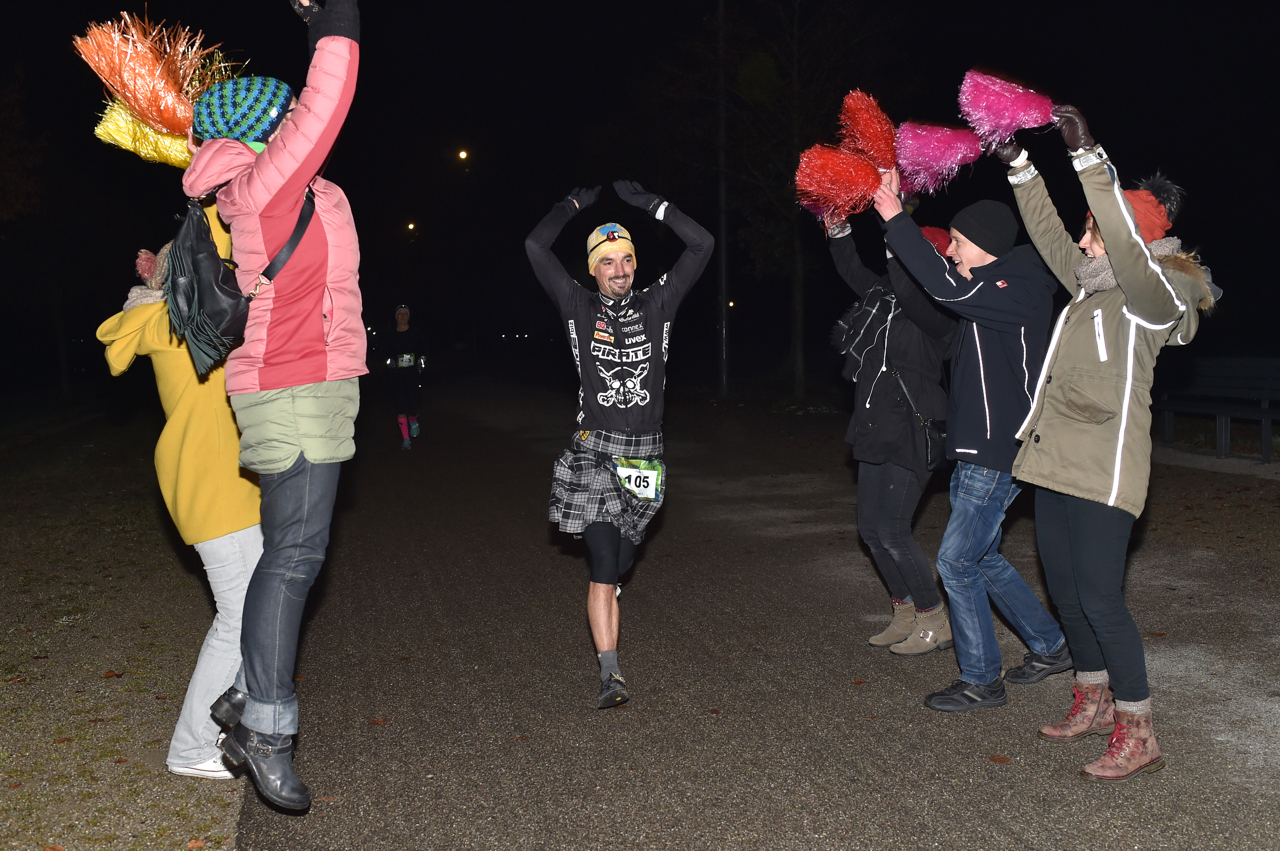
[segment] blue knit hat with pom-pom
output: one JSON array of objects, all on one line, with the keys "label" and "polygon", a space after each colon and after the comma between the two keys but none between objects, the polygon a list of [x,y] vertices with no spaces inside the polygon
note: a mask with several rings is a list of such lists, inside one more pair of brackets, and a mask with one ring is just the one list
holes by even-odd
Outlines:
[{"label": "blue knit hat with pom-pom", "polygon": [[294,94],[288,85],[276,78],[251,76],[231,79],[211,86],[194,104],[193,133],[199,139],[229,138],[248,143],[265,143],[284,119]]}]

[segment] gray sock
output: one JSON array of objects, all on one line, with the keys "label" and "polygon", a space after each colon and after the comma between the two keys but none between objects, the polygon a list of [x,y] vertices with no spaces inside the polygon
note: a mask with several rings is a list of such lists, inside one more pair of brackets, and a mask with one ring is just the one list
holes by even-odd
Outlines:
[{"label": "gray sock", "polygon": [[602,682],[607,681],[611,674],[621,674],[617,659],[617,650],[605,651],[597,654],[600,665],[600,676]]}]

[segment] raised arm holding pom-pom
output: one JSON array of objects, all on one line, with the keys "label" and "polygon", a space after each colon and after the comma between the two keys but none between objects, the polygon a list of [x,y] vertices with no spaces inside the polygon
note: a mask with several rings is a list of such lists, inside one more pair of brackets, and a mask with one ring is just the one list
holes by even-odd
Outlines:
[{"label": "raised arm holding pom-pom", "polygon": [[1070,105],[1054,106],[1051,111],[1055,118],[1055,122],[1069,148],[1074,152],[1093,147],[1097,144],[1091,135],[1087,124],[1083,116],[1076,107]]},{"label": "raised arm holding pom-pom", "polygon": [[881,183],[874,197],[874,205],[881,218],[886,222],[904,211],[904,207],[900,194],[901,185],[898,169],[895,167],[882,174]]}]

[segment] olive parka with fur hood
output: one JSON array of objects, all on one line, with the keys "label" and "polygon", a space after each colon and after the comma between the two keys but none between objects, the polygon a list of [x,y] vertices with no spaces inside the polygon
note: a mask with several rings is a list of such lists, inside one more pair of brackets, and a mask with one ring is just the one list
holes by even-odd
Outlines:
[{"label": "olive parka with fur hood", "polygon": [[1165,345],[1187,345],[1198,329],[1197,307],[1206,295],[1207,272],[1191,255],[1179,253],[1157,258],[1141,237],[1132,208],[1123,196],[1117,172],[1100,145],[1073,155],[1074,164],[1112,265],[1117,287],[1090,293],[1081,287],[1074,272],[1084,255],[1058,216],[1042,178],[1029,161],[1008,174],[1026,229],[1040,255],[1073,297],[1055,325],[1028,416],[1017,433],[1022,444],[1012,469],[1016,479],[1141,515],[1146,499],[1150,470],[1151,386],[1156,357]]}]

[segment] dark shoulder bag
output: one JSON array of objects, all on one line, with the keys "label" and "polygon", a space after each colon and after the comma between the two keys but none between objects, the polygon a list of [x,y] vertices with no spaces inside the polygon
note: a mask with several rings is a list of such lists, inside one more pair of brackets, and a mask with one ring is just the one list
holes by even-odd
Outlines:
[{"label": "dark shoulder bag", "polygon": [[923,417],[915,404],[900,372],[895,368],[891,368],[891,372],[898,382],[910,407],[919,424],[916,429],[924,428],[926,442],[926,466],[929,471],[933,471],[939,468],[946,460],[945,453],[946,422]]},{"label": "dark shoulder bag", "polygon": [[164,289],[168,302],[171,328],[176,337],[185,339],[198,375],[207,375],[244,337],[250,303],[264,283],[270,285],[293,253],[305,232],[314,211],[314,192],[309,185],[297,223],[288,241],[259,277],[259,283],[248,297],[241,293],[235,275],[236,264],[219,256],[199,197],[188,199],[188,209],[170,250]]}]

